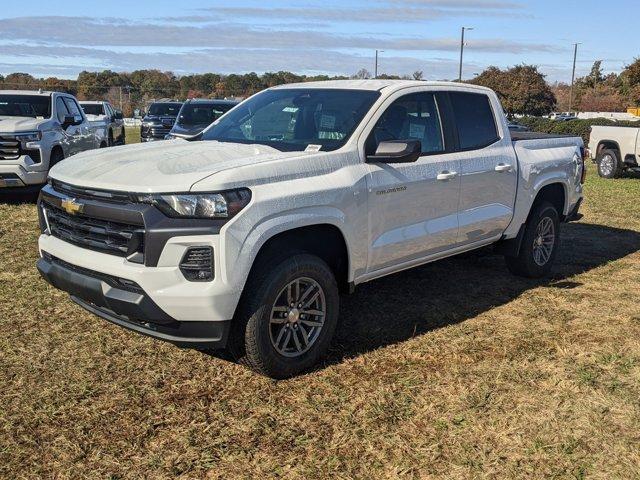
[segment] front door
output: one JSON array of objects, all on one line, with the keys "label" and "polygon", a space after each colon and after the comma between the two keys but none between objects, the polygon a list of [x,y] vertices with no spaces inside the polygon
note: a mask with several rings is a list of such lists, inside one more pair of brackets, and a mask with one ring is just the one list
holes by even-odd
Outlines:
[{"label": "front door", "polygon": [[63,97],[68,110],[78,124],[79,125],[71,126],[66,130],[73,138],[74,147],[72,154],[78,153],[82,151],[89,150],[96,147],[93,133],[93,129],[89,127],[89,124],[82,112],[81,108],[73,98],[67,97]]},{"label": "front door", "polygon": [[455,246],[458,232],[458,205],[460,190],[460,162],[453,152],[449,154],[443,131],[439,105],[434,92],[419,92],[400,96],[386,109],[367,138],[365,149],[367,155],[373,154],[381,141],[392,140],[420,140],[422,145],[422,155],[416,162],[397,164],[369,163],[368,200],[370,245],[368,271],[371,272],[447,250]]}]

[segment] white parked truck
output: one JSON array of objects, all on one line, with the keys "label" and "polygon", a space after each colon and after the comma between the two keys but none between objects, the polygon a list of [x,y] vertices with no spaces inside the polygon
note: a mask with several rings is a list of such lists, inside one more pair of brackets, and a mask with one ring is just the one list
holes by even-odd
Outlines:
[{"label": "white parked truck", "polygon": [[49,283],[69,293],[73,300],[91,312],[123,327],[183,346],[205,349],[224,348],[259,372],[276,378],[289,377],[312,366],[327,349],[338,321],[339,292],[349,292],[362,283],[449,256],[494,244],[506,257],[511,272],[536,278],[548,273],[557,255],[560,223],[578,218],[584,177],[583,141],[578,137],[555,137],[529,133],[511,134],[496,94],[487,88],[446,82],[354,80],[296,84],[270,88],[249,98],[208,127],[194,142],[182,139],[89,152],[56,166],[39,198],[40,229],[38,270]]},{"label": "white parked truck", "polygon": [[65,158],[83,151],[108,145],[101,130],[91,126],[75,98],[69,94],[56,92],[0,90],[0,191],[16,191],[14,187],[23,191],[31,187],[39,189],[46,181],[49,169],[54,165]]},{"label": "white parked truck", "polygon": [[626,170],[639,171],[640,157],[640,128],[636,127],[612,126],[593,126],[591,130],[589,142],[589,148],[592,159],[597,165],[599,175],[604,178],[615,178],[620,177]]},{"label": "white parked truck", "polygon": [[121,145],[125,145],[125,126],[122,111],[115,109],[108,101],[79,101],[80,105],[90,123],[95,126],[102,129],[107,139],[108,146]]}]

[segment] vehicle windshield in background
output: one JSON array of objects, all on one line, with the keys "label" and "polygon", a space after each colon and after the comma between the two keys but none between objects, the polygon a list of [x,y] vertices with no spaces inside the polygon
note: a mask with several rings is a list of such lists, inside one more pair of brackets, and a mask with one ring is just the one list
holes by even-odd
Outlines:
[{"label": "vehicle windshield in background", "polygon": [[176,117],[178,114],[183,104],[177,103],[153,103],[149,108],[148,115],[155,116],[167,116]]},{"label": "vehicle windshield in background", "polygon": [[6,95],[0,95],[0,116],[33,117],[38,117],[49,118],[51,115],[51,97],[40,95]]},{"label": "vehicle windshield in background", "polygon": [[234,106],[233,104],[209,104],[187,103],[181,108],[179,116],[177,120],[177,124],[182,126],[187,125],[200,125],[212,123]]},{"label": "vehicle windshield in background", "polygon": [[85,113],[85,114],[90,115],[94,115],[98,116],[105,115],[103,105],[99,104],[81,104],[81,107]]},{"label": "vehicle windshield in background", "polygon": [[303,151],[310,146],[319,146],[322,151],[335,150],[344,144],[376,100],[380,95],[378,91],[292,88],[268,90],[251,98],[226,115],[204,132],[202,140],[215,140],[225,142],[260,144],[271,146],[282,151]]}]

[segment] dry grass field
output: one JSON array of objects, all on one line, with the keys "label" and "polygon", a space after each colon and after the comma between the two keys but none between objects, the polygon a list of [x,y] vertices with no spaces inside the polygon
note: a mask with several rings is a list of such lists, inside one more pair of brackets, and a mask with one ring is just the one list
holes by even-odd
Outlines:
[{"label": "dry grass field", "polygon": [[272,381],[217,357],[177,348],[124,330],[87,313],[40,279],[35,269],[37,232],[35,205],[0,202],[0,478],[55,478],[279,478],[302,479],[337,478],[640,478],[640,178],[600,181],[591,171],[586,187],[585,218],[578,224],[563,225],[561,250],[553,278],[537,282],[510,276],[501,257],[485,253],[447,260],[374,281],[342,300],[342,325],[327,362],[311,373],[286,381]]}]

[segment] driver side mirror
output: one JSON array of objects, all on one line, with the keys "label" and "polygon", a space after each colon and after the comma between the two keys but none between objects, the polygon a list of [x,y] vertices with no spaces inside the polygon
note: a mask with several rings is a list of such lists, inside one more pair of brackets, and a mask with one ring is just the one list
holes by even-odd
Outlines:
[{"label": "driver side mirror", "polygon": [[376,150],[375,154],[367,156],[367,163],[409,163],[417,161],[421,154],[421,140],[392,140],[390,141],[384,141],[380,142]]},{"label": "driver side mirror", "polygon": [[81,120],[79,123],[73,115],[65,115],[62,123],[61,126],[63,129],[67,129],[69,126],[73,126],[77,125],[81,123]]}]

